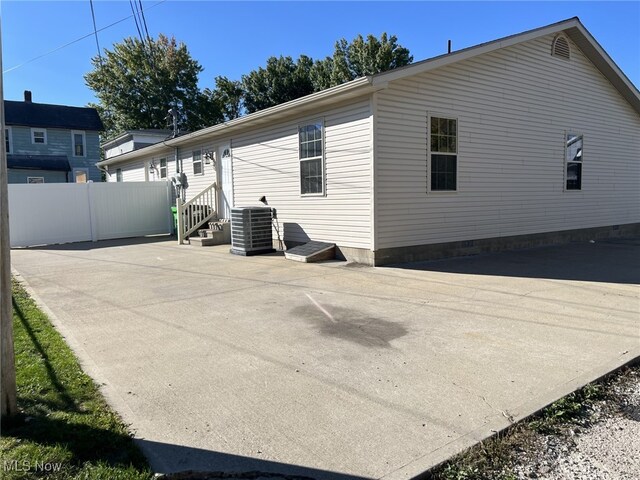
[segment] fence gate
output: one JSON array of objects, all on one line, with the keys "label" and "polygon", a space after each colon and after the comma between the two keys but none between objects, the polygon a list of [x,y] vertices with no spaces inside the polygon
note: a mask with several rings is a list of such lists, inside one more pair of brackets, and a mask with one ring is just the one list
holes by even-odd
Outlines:
[{"label": "fence gate", "polygon": [[107,183],[9,184],[9,218],[11,247],[18,247],[133,237],[171,233],[173,223],[170,210],[171,192],[168,182],[115,182]]}]

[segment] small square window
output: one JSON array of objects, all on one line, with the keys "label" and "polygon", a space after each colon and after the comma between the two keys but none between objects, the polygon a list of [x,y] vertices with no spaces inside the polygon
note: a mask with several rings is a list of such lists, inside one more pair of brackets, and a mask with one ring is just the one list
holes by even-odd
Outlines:
[{"label": "small square window", "polygon": [[45,129],[36,129],[32,128],[31,130],[32,138],[32,143],[35,144],[47,144],[47,133]]}]

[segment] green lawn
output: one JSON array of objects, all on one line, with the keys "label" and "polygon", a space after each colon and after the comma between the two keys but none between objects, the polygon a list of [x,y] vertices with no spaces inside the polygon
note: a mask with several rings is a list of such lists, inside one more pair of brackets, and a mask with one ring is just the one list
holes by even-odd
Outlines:
[{"label": "green lawn", "polygon": [[0,477],[4,479],[29,479],[33,478],[119,480],[149,479],[153,477],[145,459],[133,442],[126,427],[118,416],[107,405],[94,382],[81,369],[76,358],[61,336],[20,285],[13,282],[14,328],[18,405],[21,415],[14,423],[2,425]]}]

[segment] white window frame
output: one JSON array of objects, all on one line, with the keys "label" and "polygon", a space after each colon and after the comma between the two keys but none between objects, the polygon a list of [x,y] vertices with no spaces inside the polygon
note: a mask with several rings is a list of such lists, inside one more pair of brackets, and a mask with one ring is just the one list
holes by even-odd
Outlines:
[{"label": "white window frame", "polygon": [[[325,166],[326,152],[326,131],[324,118],[300,122],[297,127],[298,162],[299,166],[298,177],[300,184],[300,197],[321,197],[326,196],[326,170]],[[302,152],[300,138],[301,129],[311,125],[320,125],[321,129],[321,138],[322,152],[321,156],[301,158]],[[322,190],[321,192],[309,193],[302,193],[302,166],[303,162],[320,160],[321,173],[322,183],[321,181]]]},{"label": "white window frame", "polygon": [[[47,130],[43,128],[31,128],[31,138],[32,144],[37,145],[47,145],[48,141],[47,134]],[[35,133],[39,133],[37,132],[42,132],[43,134],[44,143],[36,142],[35,141]]]},{"label": "white window frame", "polygon": [[[83,158],[87,156],[86,147],[86,135],[85,131],[73,130],[71,132],[71,140],[72,156],[78,158],[82,157]],[[82,135],[82,143],[83,155],[76,155],[75,135]]]},{"label": "white window frame", "polygon": [[122,168],[117,168],[115,174],[116,172],[116,182],[123,182],[123,173]]},{"label": "white window frame", "polygon": [[[160,179],[164,179],[168,178],[168,161],[167,157],[163,157],[159,159],[159,177]],[[164,161],[164,165],[163,167],[163,163]],[[163,176],[163,172],[164,170],[164,174]]]},{"label": "white window frame", "polygon": [[8,150],[6,150],[6,153],[9,154],[13,153],[12,131],[11,127],[9,126],[5,126],[5,138],[4,136],[5,150],[7,147],[7,142],[8,144]]},{"label": "white window frame", "polygon": [[[460,123],[457,115],[440,112],[427,112],[427,193],[431,193],[439,195],[454,194],[459,191],[459,173],[460,157],[459,152],[460,130]],[[449,152],[444,152],[432,151],[431,146],[431,136],[432,118],[439,118],[456,121],[456,149],[455,153]],[[432,154],[450,156],[456,156],[455,189],[451,190],[432,189]]]},{"label": "white window frame", "polygon": [[[564,141],[564,163],[563,161],[564,167],[563,190],[566,192],[579,192],[583,191],[584,177],[584,134],[576,132],[572,130],[566,130],[563,137]],[[568,156],[567,138],[570,134],[581,139],[582,143],[582,150],[579,162],[573,161],[569,161]],[[567,188],[568,172],[569,163],[574,164],[572,163],[580,164],[580,188]]]},{"label": "white window frame", "polygon": [[[199,149],[197,150],[193,150],[192,153],[192,162],[193,174],[196,176],[200,176],[204,175],[204,165],[203,160],[202,151],[203,150]],[[196,171],[196,164],[200,164],[200,171],[198,174]],[[196,160],[196,154],[200,155],[199,156],[199,160]]]},{"label": "white window frame", "polygon": [[43,184],[45,183],[44,178],[45,177],[27,177],[27,183],[30,184]]}]

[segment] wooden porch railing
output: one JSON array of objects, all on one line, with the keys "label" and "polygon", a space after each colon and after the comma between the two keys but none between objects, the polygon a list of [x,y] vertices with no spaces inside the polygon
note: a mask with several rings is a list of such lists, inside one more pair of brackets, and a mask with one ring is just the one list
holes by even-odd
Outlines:
[{"label": "wooden porch railing", "polygon": [[183,203],[181,199],[177,198],[176,202],[177,212],[177,232],[179,244],[183,244],[186,239],[204,223],[217,216],[217,185],[214,183],[187,202]]}]

